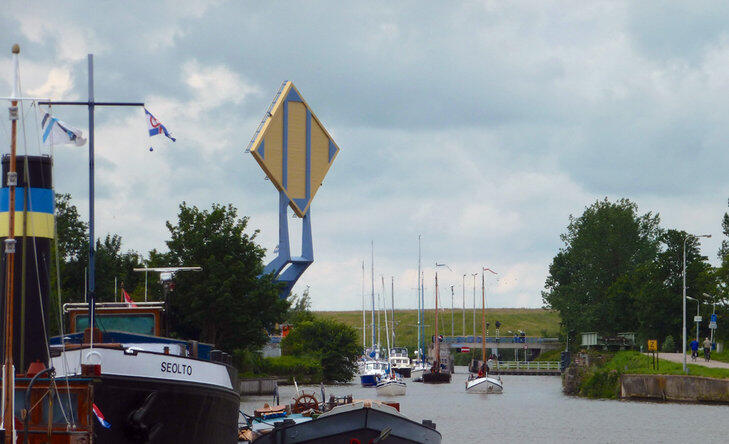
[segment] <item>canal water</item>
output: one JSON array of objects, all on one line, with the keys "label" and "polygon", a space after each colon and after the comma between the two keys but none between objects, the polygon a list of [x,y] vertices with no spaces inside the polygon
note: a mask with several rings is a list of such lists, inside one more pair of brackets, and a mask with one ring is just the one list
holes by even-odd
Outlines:
[{"label": "canal water", "polygon": [[[443,436],[443,443],[469,444],[479,442],[529,442],[552,443],[577,442],[620,443],[631,442],[698,442],[702,443],[727,442],[726,422],[729,417],[729,406],[717,405],[677,404],[584,399],[566,396],[561,391],[561,379],[555,376],[503,376],[504,393],[500,395],[467,395],[464,391],[467,375],[464,368],[457,368],[451,384],[433,385],[412,382],[407,378],[407,395],[387,399],[400,403],[402,413],[414,420],[432,419]],[[356,398],[376,398],[375,388],[364,388],[354,383],[346,385],[326,386],[326,396],[333,394],[340,396],[351,394]],[[266,402],[271,403],[272,396],[243,397],[242,410],[249,414]],[[295,393],[293,385],[279,387],[281,403],[288,402]],[[308,393],[316,393],[317,399],[321,396],[319,387],[302,387]]]}]

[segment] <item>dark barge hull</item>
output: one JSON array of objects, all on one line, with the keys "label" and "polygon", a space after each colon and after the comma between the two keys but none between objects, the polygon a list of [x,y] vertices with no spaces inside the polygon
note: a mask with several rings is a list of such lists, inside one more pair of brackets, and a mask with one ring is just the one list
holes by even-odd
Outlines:
[{"label": "dark barge hull", "polygon": [[451,374],[443,372],[428,372],[423,374],[422,379],[422,383],[451,383]]},{"label": "dark barge hull", "polygon": [[411,376],[411,368],[407,367],[399,368],[393,367],[393,372],[397,373],[406,378],[410,378]]},{"label": "dark barge hull", "polygon": [[369,443],[380,436],[381,432],[387,428],[391,429],[390,435],[382,442],[402,444],[441,444],[441,433],[435,430],[435,424],[428,425],[415,422],[401,416],[366,407],[322,417],[308,422],[289,425],[281,424],[270,432],[253,441],[253,444],[300,444],[319,443],[323,444],[358,443],[364,444]]},{"label": "dark barge hull", "polygon": [[94,401],[112,427],[106,430],[96,422],[95,427],[96,442],[113,444],[120,443],[222,443],[229,444],[237,441],[237,426],[240,397],[235,391],[197,383],[173,382],[167,380],[148,378],[143,379],[108,375],[102,375],[94,385]]}]

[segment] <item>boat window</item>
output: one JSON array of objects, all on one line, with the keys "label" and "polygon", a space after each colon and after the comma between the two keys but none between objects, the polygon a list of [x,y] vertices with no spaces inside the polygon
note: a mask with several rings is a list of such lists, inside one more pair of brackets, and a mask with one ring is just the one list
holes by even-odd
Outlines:
[{"label": "boat window", "polygon": [[[155,335],[155,319],[153,314],[96,314],[95,319],[96,326],[102,330],[107,331],[118,331],[141,334],[151,335]],[[78,315],[76,319],[75,331],[80,332],[84,331],[89,325],[88,316],[84,316]]]},{"label": "boat window", "polygon": [[[53,398],[53,424],[66,424],[66,419],[64,416],[64,411],[68,418],[68,422],[75,423],[78,417],[77,405],[78,405],[78,393],[68,393],[63,391]],[[42,418],[42,423],[48,423],[49,400],[46,396],[43,403]],[[62,404],[63,409],[60,408]]]}]

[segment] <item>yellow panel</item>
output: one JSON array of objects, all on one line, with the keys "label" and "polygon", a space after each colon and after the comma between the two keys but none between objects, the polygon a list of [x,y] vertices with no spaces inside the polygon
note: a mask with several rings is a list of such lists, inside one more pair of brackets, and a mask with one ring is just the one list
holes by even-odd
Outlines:
[{"label": "yellow panel", "polygon": [[283,180],[282,173],[282,157],[283,129],[283,120],[282,113],[277,113],[272,116],[264,141],[264,156],[263,163],[265,164],[269,177],[279,189],[282,187]]},{"label": "yellow panel", "polygon": [[312,119],[311,130],[311,157],[311,195],[312,201],[327,172],[329,165],[328,159],[329,151],[329,139],[316,120]]},{"label": "yellow panel", "polygon": [[288,172],[287,191],[290,198],[294,199],[306,197],[306,108],[304,104],[299,102],[288,102]]},{"label": "yellow panel", "polygon": [[[54,217],[52,213],[28,212],[28,222],[26,235],[29,237],[34,236],[38,237],[53,238],[53,223]],[[0,215],[0,237],[8,237],[9,216],[9,212],[2,212]],[[18,211],[15,215],[15,230],[14,235],[18,237],[22,236],[23,230],[23,213]]]}]

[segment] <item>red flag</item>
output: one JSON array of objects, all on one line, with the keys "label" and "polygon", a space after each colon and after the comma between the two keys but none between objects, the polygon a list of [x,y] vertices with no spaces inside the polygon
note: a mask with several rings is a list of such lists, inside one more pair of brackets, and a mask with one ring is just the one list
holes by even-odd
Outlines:
[{"label": "red flag", "polygon": [[130,305],[133,307],[137,307],[137,306],[132,299],[128,293],[122,287],[121,291],[126,303],[132,304]]}]

